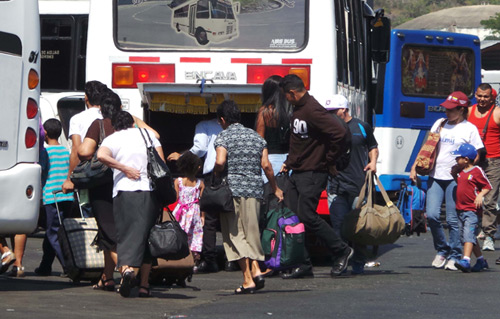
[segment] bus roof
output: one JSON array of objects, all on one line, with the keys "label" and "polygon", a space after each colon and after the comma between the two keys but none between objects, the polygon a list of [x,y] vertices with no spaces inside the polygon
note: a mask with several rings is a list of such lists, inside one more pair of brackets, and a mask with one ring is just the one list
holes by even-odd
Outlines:
[{"label": "bus roof", "polygon": [[42,14],[89,14],[90,0],[39,0],[39,13]]}]

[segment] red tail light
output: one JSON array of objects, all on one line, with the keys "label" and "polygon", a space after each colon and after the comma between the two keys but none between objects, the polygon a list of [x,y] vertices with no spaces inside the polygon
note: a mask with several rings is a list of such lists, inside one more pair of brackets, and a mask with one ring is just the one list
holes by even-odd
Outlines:
[{"label": "red tail light", "polygon": [[25,145],[27,149],[31,148],[35,146],[37,141],[37,135],[35,131],[31,128],[27,128],[25,135]]},{"label": "red tail light", "polygon": [[133,63],[131,64],[112,64],[112,88],[137,88],[137,83],[142,83],[146,82],[151,83],[175,83],[175,64],[139,64]]},{"label": "red tail light", "polygon": [[35,118],[38,112],[38,106],[35,100],[34,100],[30,98],[28,99],[27,108],[27,115],[28,119],[32,119]]},{"label": "red tail light", "polygon": [[311,89],[310,88],[310,65],[247,65],[247,83],[252,84],[262,84],[269,77],[273,75],[277,75],[284,76],[290,74],[295,74],[302,79],[307,90]]}]

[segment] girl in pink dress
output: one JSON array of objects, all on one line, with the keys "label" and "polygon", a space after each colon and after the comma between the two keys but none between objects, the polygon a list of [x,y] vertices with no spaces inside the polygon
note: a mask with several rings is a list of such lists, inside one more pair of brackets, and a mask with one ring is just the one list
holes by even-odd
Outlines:
[{"label": "girl in pink dress", "polygon": [[201,158],[188,151],[183,154],[177,161],[177,167],[179,171],[184,177],[177,178],[174,182],[175,188],[177,192],[178,203],[173,213],[182,228],[188,235],[188,240],[193,257],[196,265],[199,263],[201,250],[202,250],[203,234],[204,214],[200,212],[199,199],[204,189],[204,182],[196,178],[197,173],[201,168]]}]

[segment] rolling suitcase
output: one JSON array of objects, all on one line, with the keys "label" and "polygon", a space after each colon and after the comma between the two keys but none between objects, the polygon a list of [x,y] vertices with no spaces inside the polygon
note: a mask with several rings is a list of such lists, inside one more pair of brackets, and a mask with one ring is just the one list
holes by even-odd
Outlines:
[{"label": "rolling suitcase", "polygon": [[[77,194],[78,204],[80,210],[81,218],[66,218],[62,220],[60,215],[59,208],[56,201],[56,206],[59,220],[61,225],[59,229],[58,235],[68,276],[73,282],[88,281],[95,283],[100,279],[104,266],[104,256],[102,251],[98,251],[96,246],[92,245],[97,234],[98,230],[95,218],[84,217],[81,208],[78,192],[74,192]],[[61,192],[61,190],[53,192],[55,198],[57,193]]]},{"label": "rolling suitcase", "polygon": [[[157,285],[163,284],[168,285],[175,284],[182,287],[186,287],[186,278],[190,283],[193,275],[194,260],[191,253],[186,257],[179,260],[167,260],[160,258],[153,258],[153,263],[150,275],[150,284]],[[162,222],[171,219],[167,211],[163,211]]]}]

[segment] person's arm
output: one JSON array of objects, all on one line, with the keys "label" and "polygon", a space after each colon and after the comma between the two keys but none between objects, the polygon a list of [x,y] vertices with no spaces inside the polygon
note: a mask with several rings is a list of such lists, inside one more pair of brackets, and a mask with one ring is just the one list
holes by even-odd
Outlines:
[{"label": "person's arm", "polygon": [[161,146],[157,146],[156,148],[155,146],[155,149],[159,155],[161,159],[165,162],[165,160],[163,150]]},{"label": "person's arm", "polygon": [[210,141],[209,134],[207,126],[207,122],[201,122],[196,125],[195,130],[195,134],[193,140],[193,145],[189,151],[194,154],[201,158],[203,158],[207,153]]},{"label": "person's arm", "polygon": [[142,120],[138,118],[135,116],[133,116],[134,122],[138,128],[143,128],[148,129],[152,132],[153,132],[155,137],[158,139],[160,139],[160,137],[159,133],[155,130],[153,129]]},{"label": "person's arm", "polygon": [[216,148],[216,159],[214,168],[214,172],[216,176],[221,174],[223,171],[226,163],[227,157],[227,151],[225,147],[220,146]]},{"label": "person's arm", "polygon": [[[327,163],[334,163],[340,154],[341,149],[339,145],[344,142],[344,138],[346,131],[341,119],[336,116],[332,116],[323,109],[322,110],[314,109],[310,114],[310,122],[311,126],[315,126],[321,133],[324,137],[324,139],[327,143],[327,150],[326,157]],[[309,120],[308,123],[309,126]]]},{"label": "person's arm", "polygon": [[167,158],[167,161],[176,161],[180,158],[181,154],[177,152],[172,152],[174,153],[169,154]]},{"label": "person's arm", "polygon": [[174,181],[174,187],[177,195],[176,199],[178,202],[179,196],[179,183],[177,177]]},{"label": "person's arm", "polygon": [[500,108],[499,106],[495,106],[494,111],[493,109],[493,113],[492,115],[495,123],[499,126],[500,126]]},{"label": "person's arm", "polygon": [[91,138],[87,137],[86,137],[81,145],[79,146],[78,151],[78,156],[81,161],[91,159],[95,152],[97,148],[97,144],[95,140]]},{"label": "person's arm", "polygon": [[370,150],[368,154],[370,162],[365,166],[364,171],[368,171],[369,170],[373,171],[373,173],[376,173],[376,165],[379,153],[378,148],[374,148]]},{"label": "person's arm", "polygon": [[274,174],[272,166],[268,158],[268,152],[267,148],[264,148],[262,153],[261,162],[261,166],[265,174],[269,181],[271,188],[272,191],[278,199],[280,203],[283,199],[283,192],[277,185],[275,178],[274,179]]},{"label": "person's arm", "polygon": [[98,160],[109,167],[115,169],[122,171],[129,179],[136,180],[140,178],[140,171],[132,167],[123,164],[119,162],[113,158],[111,150],[108,147],[100,145],[102,146],[98,149],[97,156]]},{"label": "person's arm", "polygon": [[265,107],[263,105],[259,110],[257,116],[256,129],[255,129],[258,134],[263,138],[265,138],[265,123],[263,113]]},{"label": "person's arm", "polygon": [[63,182],[62,189],[63,193],[69,193],[73,191],[74,189],[74,184],[71,182],[70,177],[73,171],[80,161],[78,157],[78,149],[81,144],[81,138],[79,134],[73,134],[72,136],[71,134],[72,146],[70,155],[70,159],[68,173],[66,181]]}]

